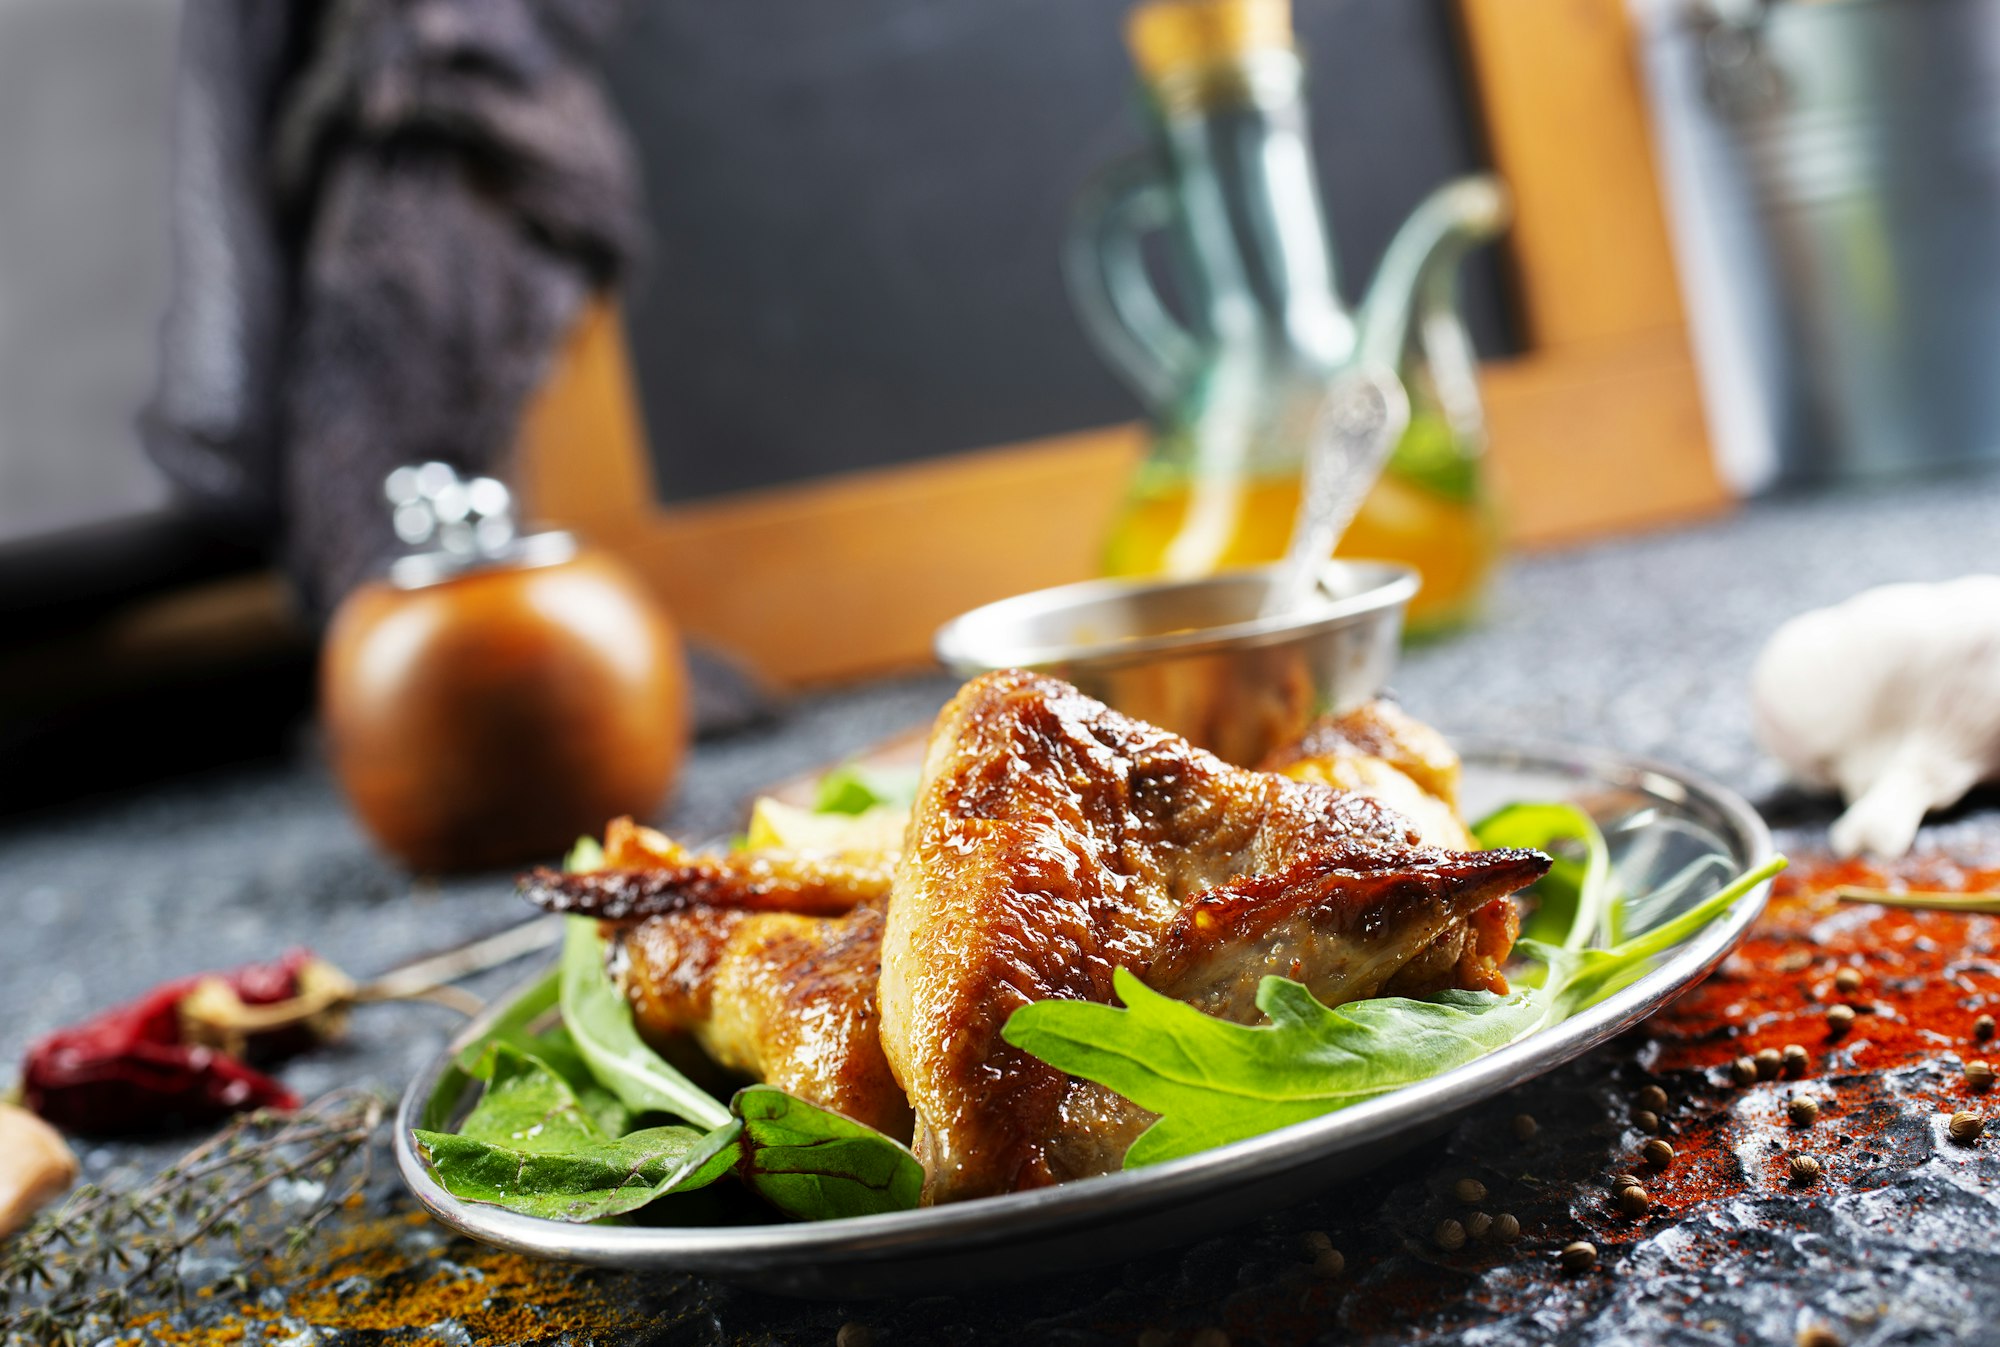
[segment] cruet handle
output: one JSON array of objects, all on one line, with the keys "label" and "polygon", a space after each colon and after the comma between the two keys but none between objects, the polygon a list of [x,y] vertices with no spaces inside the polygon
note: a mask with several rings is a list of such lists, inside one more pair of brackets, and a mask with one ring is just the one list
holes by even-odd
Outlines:
[{"label": "cruet handle", "polygon": [[1136,156],[1111,164],[1087,184],[1075,203],[1063,252],[1065,276],[1084,330],[1103,356],[1151,408],[1163,408],[1175,402],[1197,371],[1200,353],[1197,341],[1165,307],[1148,271],[1143,250],[1144,237],[1170,223],[1172,196],[1149,158]]}]

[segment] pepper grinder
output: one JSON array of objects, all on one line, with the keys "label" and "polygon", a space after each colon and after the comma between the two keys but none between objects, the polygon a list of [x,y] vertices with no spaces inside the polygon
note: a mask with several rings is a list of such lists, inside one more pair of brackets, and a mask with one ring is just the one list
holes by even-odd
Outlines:
[{"label": "pepper grinder", "polygon": [[383,849],[419,870],[463,870],[513,865],[554,855],[619,814],[647,815],[664,799],[688,740],[688,678],[678,635],[638,582],[618,563],[563,532],[516,534],[509,490],[493,477],[463,479],[449,464],[432,462],[391,472],[384,485],[396,533],[408,549],[381,578],[356,588],[335,611],[321,661],[321,710],[334,772],[364,827]]}]

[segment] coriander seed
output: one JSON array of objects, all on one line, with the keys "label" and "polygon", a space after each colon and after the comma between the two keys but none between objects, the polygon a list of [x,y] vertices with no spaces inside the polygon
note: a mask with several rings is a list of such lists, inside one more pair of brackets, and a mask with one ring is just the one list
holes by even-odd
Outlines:
[{"label": "coriander seed", "polygon": [[1822,1324],[1812,1324],[1800,1330],[1796,1339],[1796,1347],[1845,1347],[1844,1340],[1831,1328]]},{"label": "coriander seed", "polygon": [[1520,1237],[1521,1227],[1517,1217],[1510,1213],[1502,1213],[1495,1217],[1491,1231],[1493,1239],[1503,1244],[1512,1244]]},{"label": "coriander seed", "polygon": [[1983,1092],[1994,1084],[1995,1072],[1991,1064],[1984,1060],[1974,1060],[1966,1063],[1963,1068],[1965,1082],[1970,1089]]},{"label": "coriander seed", "polygon": [[1969,1146],[1979,1138],[1983,1131],[1983,1118],[1976,1113],[1962,1110],[1951,1115],[1947,1124],[1947,1133],[1954,1143],[1964,1146]]},{"label": "coriander seed", "polygon": [[1801,1044],[1789,1044],[1782,1051],[1782,1065],[1787,1073],[1796,1076],[1804,1073],[1809,1063],[1808,1053]]},{"label": "coriander seed", "polygon": [[1656,1113],[1662,1113],[1666,1111],[1669,1102],[1668,1097],[1663,1088],[1656,1084],[1649,1084],[1638,1092],[1637,1101],[1640,1107]]},{"label": "coriander seed", "polygon": [[1579,1272],[1591,1269],[1597,1261],[1597,1251],[1594,1245],[1587,1241],[1575,1241],[1563,1247],[1559,1255],[1560,1264],[1565,1271]]},{"label": "coriander seed", "polygon": [[1834,983],[1837,990],[1846,995],[1850,995],[1859,990],[1863,984],[1863,977],[1859,970],[1852,967],[1843,967],[1835,974]]},{"label": "coriander seed", "polygon": [[1466,1217],[1464,1223],[1468,1235],[1473,1241],[1483,1242],[1490,1237],[1495,1219],[1484,1211],[1475,1211]]},{"label": "coriander seed", "polygon": [[1633,1119],[1635,1126],[1643,1132],[1650,1134],[1656,1134],[1660,1131],[1661,1123],[1657,1114],[1649,1110],[1641,1109],[1636,1112]]},{"label": "coriander seed", "polygon": [[1757,1077],[1761,1080],[1769,1080],[1777,1078],[1782,1065],[1782,1055],[1776,1048],[1766,1047],[1754,1054],[1754,1060]]},{"label": "coriander seed", "polygon": [[1993,1015],[1981,1013],[1974,1021],[1972,1027],[1973,1036],[1976,1040],[1983,1041],[1993,1039],[1995,1032],[1995,1021]]},{"label": "coriander seed", "polygon": [[1822,1166],[1814,1156],[1807,1154],[1795,1154],[1790,1159],[1788,1168],[1791,1181],[1801,1186],[1809,1185],[1817,1181],[1822,1172]]},{"label": "coriander seed", "polygon": [[1836,1036],[1844,1034],[1851,1028],[1856,1017],[1856,1012],[1852,1006],[1842,1003],[1830,1007],[1826,1012],[1826,1019],[1830,1033]]},{"label": "coriander seed", "polygon": [[1331,1279],[1339,1277],[1344,1271],[1345,1265],[1344,1256],[1336,1249],[1329,1248],[1315,1257],[1312,1263],[1312,1274],[1322,1279]]},{"label": "coriander seed", "polygon": [[1650,1195],[1644,1186],[1635,1186],[1623,1188],[1618,1194],[1617,1199],[1619,1210],[1628,1217],[1638,1217],[1643,1215],[1649,1210],[1652,1203]]},{"label": "coriander seed", "polygon": [[1817,1121],[1820,1113],[1820,1105],[1815,1099],[1804,1096],[1797,1096],[1790,1101],[1787,1111],[1788,1119],[1792,1126],[1802,1128],[1809,1127]]},{"label": "coriander seed", "polygon": [[1465,1177],[1456,1181],[1452,1188],[1453,1197],[1461,1204],[1467,1206],[1475,1206],[1484,1201],[1487,1195],[1487,1187],[1479,1180],[1472,1177]]},{"label": "coriander seed", "polygon": [[1730,1068],[1732,1078],[1737,1085],[1746,1086],[1756,1082],[1760,1073],[1754,1058],[1747,1056],[1740,1056],[1733,1061]]},{"label": "coriander seed", "polygon": [[1675,1158],[1674,1147],[1663,1139],[1655,1138],[1648,1141],[1641,1150],[1641,1157],[1650,1168],[1665,1170]]},{"label": "coriander seed", "polygon": [[1516,1140],[1523,1142],[1533,1139],[1539,1129],[1537,1121],[1532,1115],[1524,1113],[1515,1114],[1511,1122],[1511,1131]]},{"label": "coriander seed", "polygon": [[1189,1340],[1189,1347],[1231,1347],[1231,1340],[1223,1329],[1211,1326],[1196,1331]]},{"label": "coriander seed", "polygon": [[851,1321],[841,1325],[837,1332],[835,1342],[837,1347],[871,1347],[874,1339],[872,1331],[866,1324],[856,1321]]},{"label": "coriander seed", "polygon": [[1171,1337],[1164,1329],[1157,1327],[1150,1327],[1141,1331],[1136,1340],[1136,1347],[1170,1347]]},{"label": "coriander seed", "polygon": [[1612,1176],[1608,1185],[1614,1194],[1628,1187],[1642,1186],[1641,1180],[1634,1175],[1626,1173],[1619,1173]]},{"label": "coriander seed", "polygon": [[1316,1260],[1332,1250],[1333,1246],[1329,1236],[1323,1230],[1310,1230],[1302,1233],[1299,1239],[1300,1248],[1308,1260]]},{"label": "coriander seed", "polygon": [[1438,1223],[1433,1232],[1433,1243],[1440,1249],[1446,1252],[1456,1252],[1465,1246],[1467,1237],[1464,1226],[1457,1219],[1447,1218]]}]

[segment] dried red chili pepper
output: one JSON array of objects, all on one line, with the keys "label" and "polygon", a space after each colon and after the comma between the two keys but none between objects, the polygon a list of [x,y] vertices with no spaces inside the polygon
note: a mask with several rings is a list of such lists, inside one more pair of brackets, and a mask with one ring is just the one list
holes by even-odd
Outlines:
[{"label": "dried red chili pepper", "polygon": [[[234,1056],[187,1039],[180,1003],[207,978],[220,978],[247,1005],[270,1005],[299,995],[301,975],[315,960],[308,950],[295,950],[276,961],[175,980],[77,1025],[55,1031],[29,1047],[23,1070],[23,1094],[29,1108],[55,1125],[72,1133],[103,1135],[157,1131],[175,1125],[210,1122],[233,1112],[261,1107],[296,1108],[299,1099],[277,1081]],[[310,1040],[291,1027],[252,1044],[259,1057],[277,1058],[307,1047]]]}]

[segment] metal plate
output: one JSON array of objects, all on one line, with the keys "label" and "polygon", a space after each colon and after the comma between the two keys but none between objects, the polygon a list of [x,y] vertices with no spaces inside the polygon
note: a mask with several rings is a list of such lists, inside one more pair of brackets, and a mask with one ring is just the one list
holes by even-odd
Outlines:
[{"label": "metal plate", "polygon": [[[1198,1238],[1296,1201],[1373,1167],[1447,1126],[1459,1112],[1567,1062],[1634,1024],[1705,976],[1733,947],[1764,905],[1768,884],[1739,901],[1727,916],[1664,955],[1655,970],[1592,1009],[1469,1064],[1365,1104],[1174,1162],[1040,1190],[908,1212],[822,1223],[684,1227],[561,1224],[457,1200],[435,1183],[415,1151],[410,1131],[435,1109],[462,1110],[468,1102],[451,1062],[458,1051],[482,1034],[504,1001],[476,1020],[408,1087],[399,1110],[395,1143],[400,1172],[416,1196],[440,1221],[472,1237],[526,1254],[619,1267],[696,1272],[776,1293],[828,1297],[934,1293],[1113,1261]],[[1748,804],[1727,789],[1669,767],[1606,752],[1498,740],[1460,739],[1468,818],[1514,800],[1572,800],[1588,810],[1605,830],[1632,931],[1644,930],[1698,902],[1772,853],[1769,831]]]}]

